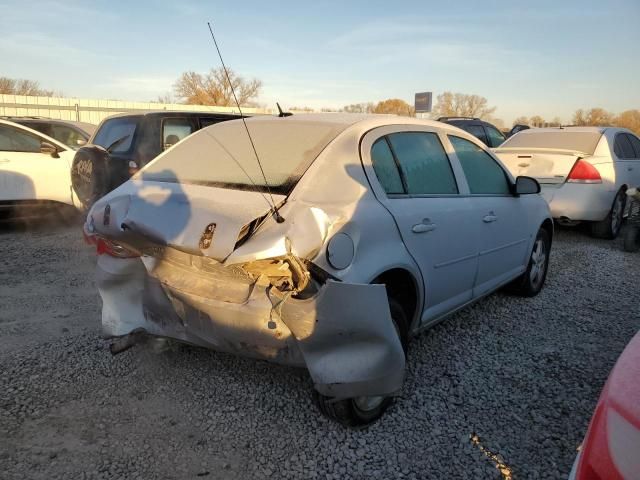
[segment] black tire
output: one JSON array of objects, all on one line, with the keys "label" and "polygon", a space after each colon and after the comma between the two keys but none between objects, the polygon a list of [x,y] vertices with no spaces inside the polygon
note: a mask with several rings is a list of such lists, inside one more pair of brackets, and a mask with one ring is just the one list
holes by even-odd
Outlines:
[{"label": "black tire", "polygon": [[623,247],[625,251],[630,252],[638,252],[640,249],[640,227],[633,225],[628,225],[623,235]]},{"label": "black tire", "polygon": [[[328,397],[321,394],[314,390],[314,399],[320,411],[327,417],[345,426],[353,428],[362,428],[372,423],[382,416],[393,401],[393,397],[381,397],[379,404],[367,409],[361,408],[363,400],[354,398],[336,400],[332,397]],[[391,316],[401,341],[406,356],[408,339],[408,323],[404,310],[397,301],[389,298],[389,305]]]},{"label": "black tire", "polygon": [[88,145],[78,149],[73,160],[71,170],[71,178],[72,186],[76,195],[82,204],[86,211],[100,198],[110,191],[110,178],[108,165],[109,161],[109,153],[103,148],[96,145]]},{"label": "black tire", "polygon": [[[513,294],[526,297],[532,297],[538,294],[543,287],[547,276],[550,253],[551,241],[549,232],[542,227],[537,234],[526,271],[509,285],[508,290]],[[544,257],[540,258],[541,253]],[[542,248],[542,252],[538,249]]]},{"label": "black tire", "polygon": [[593,222],[590,225],[591,235],[596,238],[609,239],[614,239],[619,235],[622,225],[624,211],[626,200],[626,196],[624,191],[620,190],[614,199],[611,209],[603,221]]}]

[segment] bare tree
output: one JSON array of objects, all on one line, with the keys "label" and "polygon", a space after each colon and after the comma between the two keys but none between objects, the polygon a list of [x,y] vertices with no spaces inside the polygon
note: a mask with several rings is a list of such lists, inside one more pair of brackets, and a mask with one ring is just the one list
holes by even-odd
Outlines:
[{"label": "bare tree", "polygon": [[529,125],[536,127],[542,127],[546,124],[544,118],[538,115],[536,115],[529,118]]},{"label": "bare tree", "polygon": [[513,125],[529,125],[529,118],[525,116],[519,116],[521,117],[517,117],[513,122]]},{"label": "bare tree", "polygon": [[[212,70],[204,75],[191,71],[183,73],[174,85],[174,91],[186,104],[231,106],[235,105],[231,87],[222,67]],[[238,98],[238,102],[242,105],[249,105],[259,94],[262,84],[259,79],[246,80],[232,70],[228,69],[229,77]]]},{"label": "bare tree", "polygon": [[557,117],[554,117],[552,121],[547,123],[547,126],[554,127],[560,127],[562,124],[562,122],[560,118],[556,116]]},{"label": "bare tree", "polygon": [[497,107],[489,107],[487,98],[476,95],[472,95],[460,93],[445,92],[438,96],[432,115],[435,118],[446,116],[460,116],[486,118],[491,116],[495,111]]},{"label": "bare tree", "polygon": [[41,89],[37,81],[24,79],[14,79],[6,77],[0,77],[0,94],[24,95],[31,96],[46,96],[50,97],[54,95],[53,91]]},{"label": "bare tree", "polygon": [[626,128],[634,132],[638,135],[640,135],[640,110],[637,109],[633,110],[628,110],[621,113],[615,117],[614,122],[615,125],[621,127]]},{"label": "bare tree", "polygon": [[156,100],[156,102],[161,103],[168,104],[175,103],[173,97],[170,93],[167,93],[163,95],[159,95]]},{"label": "bare tree", "polygon": [[288,111],[301,112],[314,112],[315,110],[314,108],[306,106],[299,107],[295,106],[291,107],[289,107]]},{"label": "bare tree", "polygon": [[601,108],[592,108],[586,111],[582,109],[577,110],[574,114],[573,119],[573,124],[577,125],[596,126],[601,126],[612,125],[614,121],[614,118],[612,114]]},{"label": "bare tree", "polygon": [[342,108],[343,111],[349,113],[372,113],[375,108],[375,104],[371,102],[361,103],[347,105]]},{"label": "bare tree", "polygon": [[413,107],[403,100],[399,99],[388,99],[378,102],[374,107],[372,112],[378,114],[394,114],[404,116],[414,116],[415,112]]}]

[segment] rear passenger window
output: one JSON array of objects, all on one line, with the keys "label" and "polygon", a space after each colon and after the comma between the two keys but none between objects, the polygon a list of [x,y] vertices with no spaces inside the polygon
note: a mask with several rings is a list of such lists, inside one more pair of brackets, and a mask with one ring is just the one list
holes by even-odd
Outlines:
[{"label": "rear passenger window", "polygon": [[391,151],[385,138],[383,137],[375,142],[372,147],[371,154],[372,162],[376,175],[382,186],[387,194],[401,194],[405,193],[401,178]]},{"label": "rear passenger window", "polygon": [[640,139],[634,135],[630,134],[626,134],[631,143],[633,147],[635,154],[634,158],[636,159],[640,159]]},{"label": "rear passenger window", "polygon": [[621,159],[631,159],[635,157],[635,153],[632,146],[631,142],[626,134],[621,133],[621,134],[616,135],[615,139],[614,148],[614,152],[617,157]]},{"label": "rear passenger window", "polygon": [[497,147],[502,144],[505,140],[504,135],[496,129],[490,126],[485,125],[485,129],[489,140],[488,146],[493,148]]},{"label": "rear passenger window", "polygon": [[402,132],[388,135],[389,141],[400,166],[406,182],[408,194],[457,194],[458,190],[454,175],[447,156],[439,139],[435,133],[419,132]]},{"label": "rear passenger window", "polygon": [[465,174],[471,193],[476,194],[506,195],[511,193],[507,177],[503,169],[492,157],[479,147],[473,143],[459,137],[449,136],[451,142]]},{"label": "rear passenger window", "polygon": [[485,132],[482,126],[478,125],[466,125],[462,127],[461,128],[482,141],[483,143],[487,144],[488,142]]},{"label": "rear passenger window", "polygon": [[172,146],[193,132],[193,125],[190,119],[178,118],[165,119],[163,123],[163,148],[166,149]]}]

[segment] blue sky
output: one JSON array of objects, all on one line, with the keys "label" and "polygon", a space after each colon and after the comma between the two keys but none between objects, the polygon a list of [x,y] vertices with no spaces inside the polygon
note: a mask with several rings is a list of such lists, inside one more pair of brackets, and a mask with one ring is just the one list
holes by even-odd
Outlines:
[{"label": "blue sky", "polygon": [[43,87],[61,91],[67,96],[148,101],[171,91],[174,80],[185,70],[204,72],[219,65],[205,22],[212,21],[226,63],[243,76],[260,78],[264,84],[259,102],[270,105],[279,100],[283,106],[338,107],[346,104],[400,97],[412,103],[415,91],[433,91],[435,95],[446,90],[483,95],[497,108],[495,115],[509,123],[517,116],[539,114],[548,119],[558,116],[567,122],[576,108],[599,106],[616,112],[640,106],[640,0],[530,1],[366,1],[304,2],[202,1],[188,0],[102,1],[50,0],[46,1],[0,0],[0,76],[36,79]]}]

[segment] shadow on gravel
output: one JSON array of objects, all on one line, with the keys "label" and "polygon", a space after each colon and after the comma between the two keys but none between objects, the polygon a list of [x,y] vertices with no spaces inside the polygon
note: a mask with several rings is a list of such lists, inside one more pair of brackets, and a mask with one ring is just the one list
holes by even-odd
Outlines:
[{"label": "shadow on gravel", "polygon": [[19,211],[6,217],[0,218],[0,235],[5,234],[25,233],[30,232],[45,233],[73,227],[81,228],[84,218],[83,214],[73,207],[66,205],[60,205],[52,206],[48,205],[40,208],[35,212],[30,212],[27,218],[21,215]]}]

